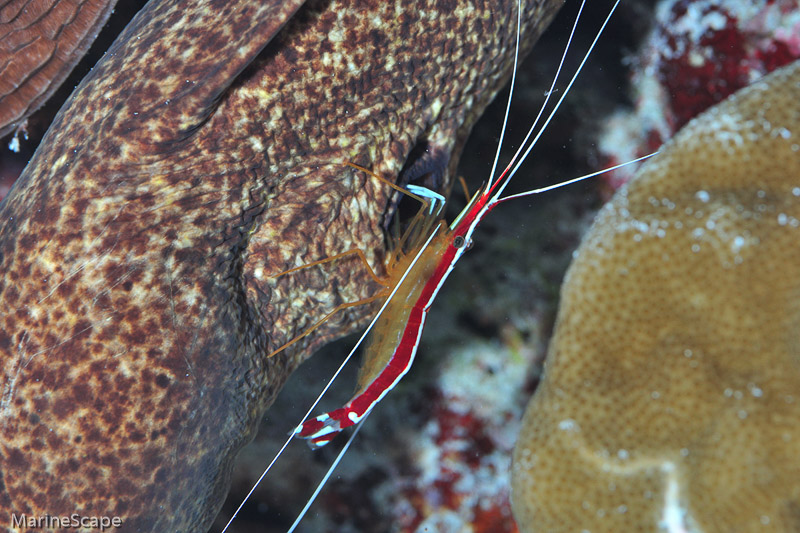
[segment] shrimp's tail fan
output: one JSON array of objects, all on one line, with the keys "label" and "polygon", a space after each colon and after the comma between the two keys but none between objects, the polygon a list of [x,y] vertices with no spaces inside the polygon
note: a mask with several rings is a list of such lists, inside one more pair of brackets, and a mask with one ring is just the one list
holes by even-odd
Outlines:
[{"label": "shrimp's tail fan", "polygon": [[306,439],[309,446],[313,449],[319,448],[327,444],[341,432],[345,428],[353,425],[346,413],[346,409],[337,409],[337,410],[308,419],[294,429],[291,433],[291,435],[299,438]]}]

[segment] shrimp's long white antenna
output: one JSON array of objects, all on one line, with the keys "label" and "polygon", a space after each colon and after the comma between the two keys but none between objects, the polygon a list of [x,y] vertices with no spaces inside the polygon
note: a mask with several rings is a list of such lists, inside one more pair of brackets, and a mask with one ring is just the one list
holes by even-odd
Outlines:
[{"label": "shrimp's long white antenna", "polygon": [[[520,159],[512,166],[510,163],[506,170],[508,173],[503,182],[499,184],[497,190],[492,198],[492,203],[496,203],[499,200],[502,193],[540,138],[565,99],[594,49],[599,39],[609,22],[612,16],[619,4],[620,0],[616,0],[579,65],[567,86],[554,107],[551,111],[544,123],[523,153]],[[531,130],[536,126],[534,125]]]},{"label": "shrimp's long white antenna", "polygon": [[488,187],[491,187],[499,159],[503,142],[507,128],[508,119],[510,112],[517,72],[520,42],[522,7],[522,1],[518,0],[518,7],[516,33],[513,67],[508,97],[499,139],[497,144],[497,148],[491,171],[489,175],[490,177]]},{"label": "shrimp's long white antenna", "polygon": [[344,446],[335,459],[323,478],[320,482],[302,510],[290,528],[286,533],[293,533],[293,532],[307,513],[309,509],[323,488],[354,440],[357,434],[368,417],[371,412],[367,412],[362,419],[357,425]]},{"label": "shrimp's long white antenna", "polygon": [[[545,95],[545,99],[524,139],[508,164],[506,170],[516,162],[534,131],[541,118],[544,113],[551,96],[554,92],[555,86],[558,80],[564,64],[567,54],[572,43],[577,26],[586,2],[586,0],[582,0],[564,49],[555,74],[548,90]],[[501,135],[498,145],[498,151],[495,159],[495,163],[490,174],[492,178],[487,189],[491,186],[496,168],[497,162],[502,144],[503,136]],[[515,71],[512,77],[511,87],[506,114],[507,119],[511,101],[511,95],[514,85],[514,79],[516,72],[516,62],[515,64]],[[506,126],[504,121],[503,130]]]},{"label": "shrimp's long white antenna", "polygon": [[529,190],[521,193],[510,195],[498,200],[496,203],[502,203],[506,201],[527,196],[538,194],[566,186],[612,171],[647,159],[655,155],[660,152],[654,152],[644,156],[600,170],[558,183],[536,189]]},{"label": "shrimp's long white antenna", "polygon": [[[346,357],[301,420],[308,418],[359,347],[363,342],[392,299],[419,259],[441,227],[436,226],[408,267],[362,335]],[[293,438],[295,432],[291,432],[288,438],[259,477],[224,527],[221,533],[226,532],[250,497],[269,471],[286,449]],[[330,471],[336,466],[335,462]]]},{"label": "shrimp's long white antenna", "polygon": [[[538,193],[591,177],[605,171],[598,172],[555,185],[502,198],[500,196],[510,180],[527,157],[547,127],[567,95],[589,57],[620,1],[616,0],[598,33],[565,90],[530,144],[525,147],[545,109],[563,66],[567,49],[563,54],[554,79],[545,100],[524,140],[501,176],[504,182],[499,184],[489,204],[496,204],[509,199]],[[415,265],[441,227],[437,226],[420,249],[363,334],[308,410],[303,419],[308,418],[367,336]],[[505,135],[516,78],[519,55],[522,9],[521,0],[518,1],[517,30],[511,84],[498,147],[492,167],[490,183],[491,187],[499,159],[500,152]],[[355,430],[289,531],[294,531],[346,452],[366,417],[367,413]],[[258,486],[289,445],[294,435],[293,431],[242,501],[221,532],[225,533]],[[567,46],[572,42],[577,22],[576,17]],[[583,0],[577,17],[579,18],[585,4]],[[636,161],[650,157],[646,155]],[[624,165],[618,165],[607,171]]]}]

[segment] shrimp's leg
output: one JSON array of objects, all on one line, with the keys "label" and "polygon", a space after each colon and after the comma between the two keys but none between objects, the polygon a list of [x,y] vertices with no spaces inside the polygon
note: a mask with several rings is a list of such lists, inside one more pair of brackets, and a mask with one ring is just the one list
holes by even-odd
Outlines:
[{"label": "shrimp's leg", "polygon": [[466,201],[469,202],[469,201],[472,197],[469,191],[466,181],[463,176],[459,176],[459,181],[463,191],[465,195]]},{"label": "shrimp's leg", "polygon": [[346,162],[346,165],[361,171],[407,196],[417,200],[421,205],[420,209],[411,221],[407,229],[400,238],[395,241],[392,247],[393,251],[387,261],[389,267],[398,263],[401,257],[406,254],[405,248],[408,243],[417,243],[429,235],[430,230],[438,219],[443,209],[445,201],[443,196],[425,187],[410,185],[405,188],[401,187],[366,168],[351,162]]},{"label": "shrimp's leg", "polygon": [[388,296],[388,289],[382,289],[377,293],[369,297],[364,298],[351,302],[343,303],[337,306],[314,324],[303,332],[267,355],[268,358],[274,356],[288,347],[294,344],[311,333],[335,314],[345,309],[369,303],[384,297]]},{"label": "shrimp's leg", "polygon": [[381,277],[373,270],[361,249],[352,249],[347,251],[322,259],[305,264],[282,272],[274,276],[273,279],[311,267],[339,260],[354,255],[358,257],[366,268],[369,275],[373,278],[375,282],[384,288],[372,296],[353,301],[340,304],[302,333],[268,354],[268,357],[272,357],[308,335],[325,322],[336,313],[345,309],[365,304],[386,296],[391,286],[388,278]]},{"label": "shrimp's leg", "polygon": [[400,186],[386,179],[363,166],[350,162],[345,162],[346,165],[361,171],[389,186],[399,192],[413,198],[423,204],[425,210],[429,209],[429,202],[424,198],[407,189]]},{"label": "shrimp's leg", "polygon": [[362,250],[355,248],[338,254],[315,261],[296,267],[283,271],[271,277],[274,279],[301,270],[314,266],[336,261],[352,255],[357,255],[366,268],[369,275],[380,285],[384,287],[389,287],[388,280],[377,275],[368,262]]},{"label": "shrimp's leg", "polygon": [[[302,333],[270,353],[267,357],[272,357],[311,333],[336,313],[347,308],[365,304],[387,296],[392,286],[390,277],[380,277],[371,267],[362,250],[356,248],[335,255],[286,270],[274,276],[276,278],[311,267],[339,260],[354,255],[360,258],[373,280],[383,288],[374,295],[351,302],[340,304]],[[422,187],[415,186],[414,192],[405,189],[376,174],[369,169],[347,161],[346,164],[371,176],[397,190],[419,201],[423,205],[412,223],[412,228],[416,226],[419,220],[423,219],[422,229],[427,231],[432,222],[442,209],[444,202],[444,198],[436,193]],[[400,240],[398,248],[402,249],[411,232],[407,232]],[[395,264],[400,251],[394,251],[389,264]],[[425,216],[426,211],[430,211],[430,215]]]},{"label": "shrimp's leg", "polygon": [[[445,197],[440,194],[425,187],[410,184],[406,186],[407,190],[421,197],[430,198],[429,215],[438,215],[444,206],[445,202]],[[436,206],[438,201],[438,207]]]}]

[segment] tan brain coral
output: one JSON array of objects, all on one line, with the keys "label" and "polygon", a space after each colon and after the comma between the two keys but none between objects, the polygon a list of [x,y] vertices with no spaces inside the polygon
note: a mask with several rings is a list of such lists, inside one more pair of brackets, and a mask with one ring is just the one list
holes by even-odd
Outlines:
[{"label": "tan brain coral", "polygon": [[523,531],[779,531],[800,530],[800,63],[794,63],[744,90],[692,121],[603,209],[579,251],[565,281],[557,326],[544,378],[526,412],[513,461],[513,504],[516,517]]}]

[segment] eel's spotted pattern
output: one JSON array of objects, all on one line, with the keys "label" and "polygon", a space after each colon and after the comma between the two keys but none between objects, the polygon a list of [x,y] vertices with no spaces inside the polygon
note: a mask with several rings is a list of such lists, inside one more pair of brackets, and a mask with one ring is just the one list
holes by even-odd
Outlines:
[{"label": "eel's spotted pattern", "polygon": [[[443,155],[451,172],[472,123],[509,73],[516,13],[513,0],[385,2],[301,1],[166,0],[151,2],[138,14],[64,106],[26,170],[0,208],[0,309],[0,525],[11,524],[11,515],[120,515],[124,531],[199,531],[207,528],[223,501],[231,461],[286,378],[311,349],[356,327],[371,309],[357,307],[327,323],[299,345],[268,360],[264,354],[299,333],[338,302],[355,300],[375,290],[357,262],[270,278],[288,268],[359,246],[379,265],[384,251],[381,227],[388,202],[386,190],[341,164],[349,160],[366,165],[387,176],[396,176],[416,146]],[[526,1],[524,20],[527,47],[552,15],[559,2]]]}]

